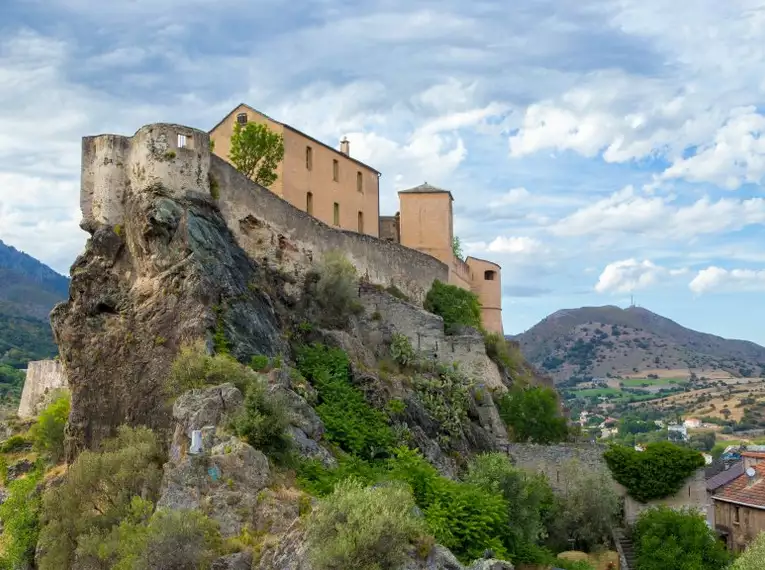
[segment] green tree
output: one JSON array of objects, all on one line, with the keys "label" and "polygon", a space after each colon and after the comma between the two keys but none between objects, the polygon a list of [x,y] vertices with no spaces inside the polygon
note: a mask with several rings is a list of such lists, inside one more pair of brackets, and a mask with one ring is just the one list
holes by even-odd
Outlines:
[{"label": "green tree", "polygon": [[457,236],[453,236],[452,248],[454,256],[461,260],[465,259],[460,238]]},{"label": "green tree", "polygon": [[247,389],[243,409],[234,419],[233,426],[237,435],[246,439],[250,445],[275,457],[280,457],[290,449],[292,440],[287,433],[290,420],[287,404],[278,392],[269,391],[266,383],[258,379],[252,382]]},{"label": "green tree", "polygon": [[70,410],[70,396],[68,391],[60,390],[53,396],[52,401],[40,414],[35,425],[31,428],[31,435],[36,449],[49,457],[56,463],[63,457],[64,447],[64,431]]},{"label": "green tree", "polygon": [[568,549],[572,538],[577,548],[589,551],[610,544],[611,528],[615,522],[619,512],[619,498],[614,489],[610,475],[604,470],[590,470],[575,459],[563,464],[559,477],[562,484],[561,489],[556,496],[555,505],[548,519],[548,524],[551,544],[560,549]]},{"label": "green tree", "polygon": [[513,466],[505,453],[487,453],[476,456],[468,465],[468,469],[464,481],[502,496],[508,504],[508,525],[505,541],[511,556],[528,545],[535,544],[546,535],[544,520],[552,507],[554,499],[551,488],[543,475],[528,473]]},{"label": "green tree", "polygon": [[477,295],[465,289],[436,280],[427,294],[424,304],[426,310],[442,317],[447,331],[458,325],[468,326],[476,328],[481,328],[481,319],[480,304]]},{"label": "green tree", "polygon": [[277,179],[276,167],[284,158],[284,145],[282,135],[272,131],[264,124],[249,122],[244,125],[236,122],[231,140],[230,160],[238,170],[261,186],[268,187]]},{"label": "green tree", "polygon": [[637,570],[665,570],[669,569],[718,570],[725,568],[731,560],[730,555],[711,529],[707,527],[704,515],[690,509],[676,510],[662,506],[645,511],[639,516],[634,528],[634,541],[637,557]]},{"label": "green tree", "polygon": [[762,570],[765,566],[765,532],[761,532],[738,559],[737,559],[730,570]]},{"label": "green tree", "polygon": [[557,396],[553,389],[541,386],[524,388],[516,387],[499,398],[498,405],[500,415],[511,431],[511,435],[515,441],[548,444],[566,440],[568,436],[568,429],[566,420],[560,413]]},{"label": "green tree", "polygon": [[677,492],[694,472],[705,464],[704,458],[699,452],[667,442],[658,442],[646,445],[644,451],[638,451],[631,447],[616,445],[612,445],[604,454],[604,458],[615,480],[626,487],[630,496],[644,503],[654,499],[661,499],[672,495]]},{"label": "green tree", "polygon": [[0,507],[0,517],[3,522],[3,551],[0,557],[0,567],[4,570],[12,570],[29,567],[34,558],[39,532],[39,520],[41,500],[38,485],[41,481],[43,476],[43,470],[39,466],[34,471],[23,478],[16,479],[7,486],[8,497]]}]

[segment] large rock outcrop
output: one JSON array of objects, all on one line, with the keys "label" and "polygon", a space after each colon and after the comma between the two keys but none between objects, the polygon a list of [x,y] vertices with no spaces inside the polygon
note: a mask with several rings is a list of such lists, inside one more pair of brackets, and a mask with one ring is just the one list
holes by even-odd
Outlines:
[{"label": "large rock outcrop", "polygon": [[[83,179],[83,228],[91,234],[84,253],[73,263],[69,300],[56,306],[50,317],[72,394],[72,408],[68,429],[68,457],[73,457],[81,448],[94,446],[122,423],[141,424],[162,430],[170,425],[163,380],[181,343],[202,337],[211,341],[216,330],[227,337],[235,355],[244,358],[254,354],[275,355],[284,348],[272,299],[251,284],[259,281],[262,268],[241,250],[213,202],[200,150],[208,143],[206,134],[193,130],[191,148],[168,151],[170,131],[156,126],[143,129],[132,138],[118,137],[84,139],[83,149]],[[130,175],[121,181],[103,170],[125,160]]]}]

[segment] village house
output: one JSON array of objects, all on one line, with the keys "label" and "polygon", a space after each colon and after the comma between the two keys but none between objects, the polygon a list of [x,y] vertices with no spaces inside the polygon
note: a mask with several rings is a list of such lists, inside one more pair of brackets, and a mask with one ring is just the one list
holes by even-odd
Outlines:
[{"label": "village house", "polygon": [[481,305],[481,323],[487,331],[503,335],[501,267],[492,261],[471,256],[461,259],[454,254],[453,196],[449,190],[438,188],[427,183],[399,192],[399,212],[392,216],[379,216],[379,179],[382,173],[350,156],[350,141],[343,139],[338,150],[288,125],[275,120],[245,104],[240,104],[209,132],[215,154],[230,163],[231,138],[237,125],[257,122],[282,135],[285,149],[284,158],[277,168],[277,179],[268,189],[293,205],[330,226],[390,241],[427,254],[441,261],[449,268],[448,283],[476,293]]},{"label": "village house", "polygon": [[727,544],[729,549],[736,553],[742,552],[751,541],[761,532],[765,531],[765,452],[742,452],[744,472],[722,486],[712,496],[714,507],[714,521],[715,527]]}]

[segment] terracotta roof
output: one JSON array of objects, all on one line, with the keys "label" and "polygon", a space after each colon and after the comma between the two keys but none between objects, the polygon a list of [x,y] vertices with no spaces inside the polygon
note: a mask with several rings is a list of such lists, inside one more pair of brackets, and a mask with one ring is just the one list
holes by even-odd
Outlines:
[{"label": "terracotta roof", "polygon": [[343,153],[337,149],[326,143],[325,143],[290,125],[277,120],[243,102],[235,107],[232,111],[225,116],[208,132],[210,134],[238,109],[242,106],[265,117],[271,121],[291,130],[296,133],[301,135],[326,148],[370,170],[379,175],[381,174],[379,171],[367,164],[349,155]]},{"label": "terracotta roof", "polygon": [[761,463],[753,466],[756,472],[758,479],[754,484],[749,485],[749,477],[745,474],[741,475],[720,489],[718,493],[713,496],[713,499],[765,510],[765,463]]},{"label": "terracotta roof", "polygon": [[440,188],[436,187],[426,182],[418,186],[408,189],[399,191],[398,194],[407,193],[445,193],[449,194],[450,197],[453,201],[453,197],[450,191]]},{"label": "terracotta roof", "polygon": [[761,459],[765,458],[765,452],[755,452],[745,451],[740,454],[743,457],[759,458]]},{"label": "terracotta roof", "polygon": [[744,474],[744,465],[742,460],[733,464],[726,470],[720,471],[706,480],[706,485],[707,491],[714,492],[718,490],[722,486],[726,485],[735,479]]}]

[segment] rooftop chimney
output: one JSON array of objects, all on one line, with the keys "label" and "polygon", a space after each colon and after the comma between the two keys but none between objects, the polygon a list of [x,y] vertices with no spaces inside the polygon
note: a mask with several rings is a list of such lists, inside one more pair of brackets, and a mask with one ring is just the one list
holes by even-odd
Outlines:
[{"label": "rooftop chimney", "polygon": [[340,144],[340,152],[348,156],[349,156],[349,146],[350,144],[346,137],[344,137]]}]

